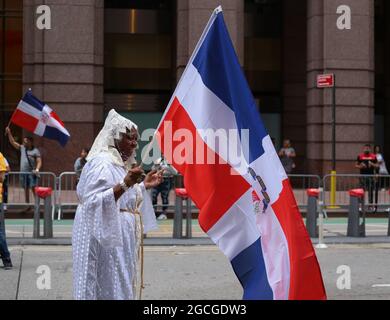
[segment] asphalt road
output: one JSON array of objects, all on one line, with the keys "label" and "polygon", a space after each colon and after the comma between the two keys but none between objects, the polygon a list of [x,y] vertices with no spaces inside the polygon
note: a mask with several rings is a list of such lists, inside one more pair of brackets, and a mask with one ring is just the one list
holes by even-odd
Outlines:
[{"label": "asphalt road", "polygon": [[[161,299],[174,300],[240,299],[242,295],[242,289],[232,270],[230,264],[220,251],[214,246],[157,247],[145,247],[145,283],[146,287],[143,293],[143,298],[153,300]],[[390,244],[337,245],[317,251],[329,299],[341,300],[370,299],[381,300],[390,298]],[[14,264],[14,269],[10,271],[0,270],[0,299],[72,299],[72,269],[71,246],[10,246]],[[48,275],[48,271],[51,275],[43,280],[42,275]],[[351,276],[349,281],[346,277],[349,271]],[[340,286],[348,287],[343,290]]]}]

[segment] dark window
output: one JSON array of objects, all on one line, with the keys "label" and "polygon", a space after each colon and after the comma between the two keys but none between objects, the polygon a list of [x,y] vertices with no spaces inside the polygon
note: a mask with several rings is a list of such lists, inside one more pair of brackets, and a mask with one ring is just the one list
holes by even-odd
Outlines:
[{"label": "dark window", "polygon": [[161,0],[157,1],[147,0],[138,1],[105,1],[105,101],[106,105],[114,106],[122,111],[151,111],[162,111],[166,107],[175,84],[174,54],[175,50],[175,9],[173,0]]},{"label": "dark window", "polygon": [[375,3],[375,60],[376,76],[375,80],[376,96],[376,114],[383,114],[384,112],[385,81],[385,32],[386,28],[385,13],[385,0],[376,0]]},{"label": "dark window", "polygon": [[[22,35],[23,29],[23,0],[2,0],[0,3],[0,106],[1,118],[0,123],[1,151],[7,146],[4,135],[4,131],[14,110],[22,95],[22,69],[23,39]],[[20,135],[15,127],[16,135]]]},{"label": "dark window", "polygon": [[375,136],[375,143],[383,147],[384,149],[386,159],[389,155],[390,147],[385,138],[388,134],[387,123],[389,102],[386,96],[386,78],[388,79],[389,75],[387,73],[389,69],[387,62],[387,57],[389,53],[390,43],[386,43],[386,33],[390,30],[388,26],[389,19],[386,19],[387,11],[389,11],[389,5],[388,1],[382,0],[375,0],[375,122],[374,126]]},{"label": "dark window", "polygon": [[282,64],[282,14],[282,0],[245,0],[245,55],[244,68],[250,86],[259,104],[262,113],[274,113],[281,112]]},{"label": "dark window", "polygon": [[245,26],[244,30],[245,38],[245,45],[244,68],[247,79],[261,113],[263,122],[269,133],[275,140],[276,144],[280,144],[281,140],[282,110],[282,49],[283,5],[282,0],[245,0]]}]

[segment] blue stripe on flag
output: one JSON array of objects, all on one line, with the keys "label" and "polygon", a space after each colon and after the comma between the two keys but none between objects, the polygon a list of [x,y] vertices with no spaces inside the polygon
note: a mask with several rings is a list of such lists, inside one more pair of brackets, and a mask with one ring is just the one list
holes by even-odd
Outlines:
[{"label": "blue stripe on flag", "polygon": [[35,108],[40,111],[42,111],[45,104],[34,96],[30,91],[27,91],[27,92],[22,99],[24,102]]},{"label": "blue stripe on flag", "polygon": [[244,290],[243,300],[273,300],[273,293],[268,281],[264,260],[260,238],[249,247],[243,251],[231,261],[234,270]]},{"label": "blue stripe on flag", "polygon": [[222,13],[219,13],[211,27],[199,51],[194,60],[193,64],[200,74],[205,85],[225,103],[230,108],[234,111],[237,123],[238,129],[249,129],[249,159],[245,159],[251,163],[265,153],[261,142],[267,134],[258,111],[252,94],[244,75],[227,30]]},{"label": "blue stripe on flag", "polygon": [[69,136],[65,134],[61,131],[54,127],[48,126],[46,126],[43,136],[50,139],[55,140],[56,140],[63,146],[65,146],[69,139]]}]

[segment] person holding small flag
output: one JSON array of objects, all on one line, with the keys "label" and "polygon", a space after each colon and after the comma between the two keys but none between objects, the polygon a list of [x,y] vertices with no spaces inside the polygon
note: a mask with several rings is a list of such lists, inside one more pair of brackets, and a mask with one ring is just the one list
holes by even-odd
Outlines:
[{"label": "person holding small flag", "polygon": [[[10,121],[6,129],[6,133],[12,146],[21,152],[20,169],[22,173],[21,178],[22,185],[25,190],[25,197],[26,203],[29,203],[29,190],[31,189],[35,197],[34,189],[37,185],[37,181],[42,164],[41,155],[38,149],[34,147],[33,141],[33,137],[25,137],[22,144],[16,142],[9,127],[11,123],[39,136],[58,141],[64,148],[70,137],[69,132],[65,128],[64,124],[58,116],[48,105],[41,101],[33,95],[30,88],[20,101],[12,116]],[[30,206],[27,211],[31,210]]]},{"label": "person holding small flag", "polygon": [[[23,138],[23,143],[19,144],[15,139],[9,127],[6,127],[6,135],[8,136],[10,144],[17,150],[20,151],[20,168],[21,176],[20,174],[21,184],[25,191],[25,202],[30,204],[30,189],[35,197],[34,189],[38,183],[39,172],[42,166],[42,160],[40,152],[34,145],[33,138],[28,136]],[[26,211],[27,212],[33,210],[29,206]]]}]

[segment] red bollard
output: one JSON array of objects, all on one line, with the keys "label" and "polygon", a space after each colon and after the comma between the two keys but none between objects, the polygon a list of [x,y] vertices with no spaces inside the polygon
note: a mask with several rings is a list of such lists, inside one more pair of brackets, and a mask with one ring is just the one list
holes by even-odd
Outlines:
[{"label": "red bollard", "polygon": [[[349,191],[350,199],[350,204],[349,209],[348,220],[347,237],[365,237],[365,212],[363,207],[364,201],[365,193],[364,189],[354,189]],[[360,224],[360,217],[363,221]],[[362,211],[362,217],[360,215]]]},{"label": "red bollard", "polygon": [[192,221],[191,204],[191,200],[185,188],[175,188],[176,200],[173,231],[173,238],[178,239],[182,238],[182,234],[183,212],[182,201],[186,199],[186,238],[192,238]]},{"label": "red bollard", "polygon": [[306,228],[311,238],[317,238],[319,233],[317,222],[318,216],[317,204],[320,192],[320,190],[318,189],[307,189],[308,201],[308,203],[306,215]]},{"label": "red bollard", "polygon": [[53,224],[51,212],[52,212],[51,196],[53,191],[52,188],[39,187],[35,187],[36,200],[35,200],[34,223],[33,234],[33,238],[40,238],[40,200],[43,199],[44,201],[44,238],[53,238]]}]

